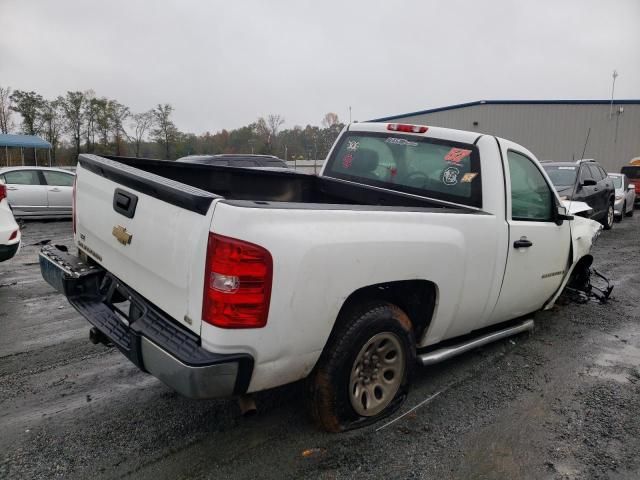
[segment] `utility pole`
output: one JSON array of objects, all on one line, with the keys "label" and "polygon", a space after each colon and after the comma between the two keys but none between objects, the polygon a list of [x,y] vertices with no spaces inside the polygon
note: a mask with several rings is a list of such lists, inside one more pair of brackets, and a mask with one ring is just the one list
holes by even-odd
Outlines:
[{"label": "utility pole", "polygon": [[609,117],[611,120],[613,112],[613,108],[614,92],[616,79],[618,75],[618,71],[614,69],[612,76],[613,79],[612,84],[611,100],[610,109],[610,113]]},{"label": "utility pole", "polygon": [[352,108],[351,106],[347,107],[349,108],[349,125],[352,121]]}]

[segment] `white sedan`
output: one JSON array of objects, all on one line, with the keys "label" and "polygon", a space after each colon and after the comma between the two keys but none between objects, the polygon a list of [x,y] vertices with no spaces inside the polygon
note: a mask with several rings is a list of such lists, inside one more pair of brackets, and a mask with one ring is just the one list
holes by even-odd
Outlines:
[{"label": "white sedan", "polygon": [[45,167],[27,166],[25,167],[10,167],[0,168],[0,181],[6,183],[7,199],[15,217],[68,217],[72,215],[72,192],[75,174],[67,170]]},{"label": "white sedan", "polygon": [[10,259],[16,254],[19,248],[21,239],[21,233],[7,202],[6,195],[7,192],[6,187],[0,180],[0,262]]}]

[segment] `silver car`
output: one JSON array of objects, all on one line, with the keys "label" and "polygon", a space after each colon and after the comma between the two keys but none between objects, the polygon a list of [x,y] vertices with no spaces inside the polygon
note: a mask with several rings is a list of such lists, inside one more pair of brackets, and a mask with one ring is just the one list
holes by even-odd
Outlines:
[{"label": "silver car", "polygon": [[610,173],[607,175],[613,180],[615,192],[614,215],[620,220],[625,216],[632,216],[634,211],[634,205],[636,197],[635,187],[624,174]]},{"label": "silver car", "polygon": [[30,217],[34,218],[51,217],[67,217],[72,215],[72,192],[75,175],[70,171],[56,168],[29,166],[23,167],[8,167],[0,168],[0,178],[6,185],[7,199],[15,217]]}]

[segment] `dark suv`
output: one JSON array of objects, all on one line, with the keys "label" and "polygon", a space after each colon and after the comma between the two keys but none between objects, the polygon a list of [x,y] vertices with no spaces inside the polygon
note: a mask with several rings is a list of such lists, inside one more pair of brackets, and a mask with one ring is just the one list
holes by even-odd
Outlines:
[{"label": "dark suv", "polygon": [[573,200],[587,203],[591,207],[592,212],[589,218],[599,221],[607,230],[613,226],[614,213],[615,189],[611,178],[609,178],[605,170],[594,160],[580,160],[575,162],[543,162],[542,165],[550,178],[562,200]]}]

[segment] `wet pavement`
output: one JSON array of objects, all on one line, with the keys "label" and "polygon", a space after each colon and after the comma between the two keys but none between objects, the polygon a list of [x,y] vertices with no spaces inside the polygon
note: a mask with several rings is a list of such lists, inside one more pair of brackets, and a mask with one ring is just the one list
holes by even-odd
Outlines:
[{"label": "wet pavement", "polygon": [[[318,432],[308,420],[303,404],[304,390],[300,383],[257,395],[259,415],[244,419],[233,400],[193,401],[182,398],[151,377],[139,371],[114,349],[88,343],[88,324],[39,277],[36,242],[71,243],[71,226],[69,221],[27,222],[23,232],[25,246],[14,260],[0,264],[0,478],[130,478],[143,479],[274,478],[557,479],[640,479],[640,214],[603,233],[595,249],[596,267],[614,280],[613,298],[607,306],[595,303],[558,305],[551,311],[537,314],[535,332],[505,340],[433,367],[418,369],[408,401],[394,417],[371,427],[338,435]],[[383,425],[436,394],[434,398],[388,426]]]}]

